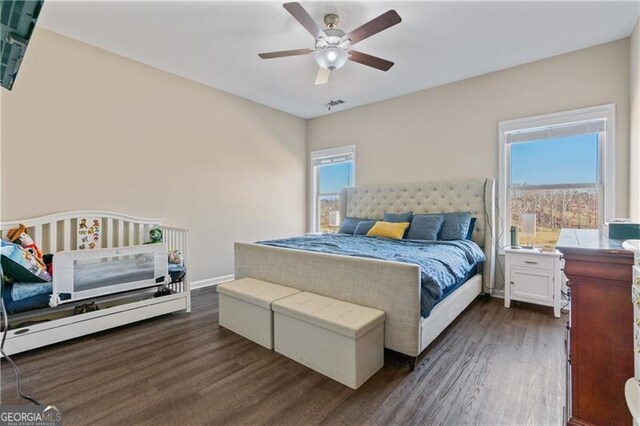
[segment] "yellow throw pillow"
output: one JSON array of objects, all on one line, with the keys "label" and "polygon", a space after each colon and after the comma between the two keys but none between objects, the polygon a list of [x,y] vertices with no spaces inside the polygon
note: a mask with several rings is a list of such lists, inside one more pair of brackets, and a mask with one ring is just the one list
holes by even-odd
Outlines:
[{"label": "yellow throw pillow", "polygon": [[372,228],[368,231],[367,236],[378,237],[384,237],[394,239],[402,239],[405,231],[409,226],[411,222],[390,223],[392,222],[377,221]]}]

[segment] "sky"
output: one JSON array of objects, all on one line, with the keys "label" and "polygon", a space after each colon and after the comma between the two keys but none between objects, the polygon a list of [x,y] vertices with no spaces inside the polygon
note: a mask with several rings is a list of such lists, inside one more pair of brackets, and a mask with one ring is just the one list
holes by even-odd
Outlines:
[{"label": "sky", "polygon": [[531,184],[536,185],[574,183],[592,183],[597,182],[598,152],[598,133],[592,133],[583,135],[552,139],[518,143],[511,144],[511,184]]},{"label": "sky", "polygon": [[320,193],[339,193],[342,188],[345,187],[352,186],[351,178],[352,174],[352,162],[345,162],[343,163],[339,163],[320,166]]}]

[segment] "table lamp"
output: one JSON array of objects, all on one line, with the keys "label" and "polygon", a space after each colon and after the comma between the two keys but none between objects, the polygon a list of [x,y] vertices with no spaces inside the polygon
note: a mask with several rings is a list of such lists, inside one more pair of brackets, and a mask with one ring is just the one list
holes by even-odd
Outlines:
[{"label": "table lamp", "polygon": [[520,219],[521,231],[522,234],[527,236],[527,244],[524,248],[533,248],[533,240],[536,234],[536,215],[531,213],[526,213],[521,215]]},{"label": "table lamp", "polygon": [[337,227],[341,224],[340,223],[339,211],[330,211],[329,214],[329,226],[333,227]]}]

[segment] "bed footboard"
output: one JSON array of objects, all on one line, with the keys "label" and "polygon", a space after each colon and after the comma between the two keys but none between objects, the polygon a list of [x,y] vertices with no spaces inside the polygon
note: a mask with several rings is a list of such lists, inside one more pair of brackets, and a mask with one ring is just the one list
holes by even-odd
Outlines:
[{"label": "bed footboard", "polygon": [[319,253],[246,243],[235,243],[235,278],[251,277],[264,280],[382,310],[386,312],[385,328],[385,347],[410,356],[417,356],[420,351],[420,271],[417,265],[373,259]]}]

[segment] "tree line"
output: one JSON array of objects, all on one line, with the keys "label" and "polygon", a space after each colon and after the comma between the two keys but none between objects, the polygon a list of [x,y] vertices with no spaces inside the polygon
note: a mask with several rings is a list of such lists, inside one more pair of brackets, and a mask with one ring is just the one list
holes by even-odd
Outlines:
[{"label": "tree line", "polygon": [[597,228],[598,214],[598,193],[596,189],[563,189],[559,190],[520,190],[512,191],[511,204],[511,216],[513,224],[518,225],[520,221],[520,216],[525,213],[536,213],[537,226],[555,229],[562,228]]}]

